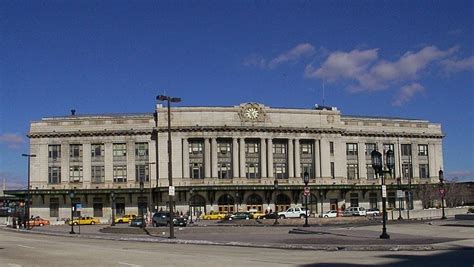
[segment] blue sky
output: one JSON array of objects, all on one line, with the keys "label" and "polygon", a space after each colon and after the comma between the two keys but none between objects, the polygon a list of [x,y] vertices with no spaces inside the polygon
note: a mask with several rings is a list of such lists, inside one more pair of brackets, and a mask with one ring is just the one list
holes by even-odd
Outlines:
[{"label": "blue sky", "polygon": [[20,187],[26,179],[26,159],[20,155],[28,151],[27,134],[30,122],[44,117],[66,115],[74,107],[78,114],[152,112],[157,94],[164,93],[182,98],[185,106],[231,106],[250,101],[276,107],[310,108],[317,103],[321,104],[325,86],[325,105],[337,106],[345,115],[389,116],[424,119],[442,124],[444,132],[444,169],[448,176],[474,181],[474,163],[473,22],[472,1],[173,1],[1,1],[1,6],[0,179],[7,178],[11,187]]}]

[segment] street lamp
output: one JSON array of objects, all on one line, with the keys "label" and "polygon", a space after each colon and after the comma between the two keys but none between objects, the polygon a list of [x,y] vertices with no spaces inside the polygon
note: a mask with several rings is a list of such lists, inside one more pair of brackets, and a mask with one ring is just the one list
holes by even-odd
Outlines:
[{"label": "street lamp", "polygon": [[278,225],[279,224],[278,220],[277,203],[277,195],[278,185],[278,181],[276,178],[274,181],[275,200],[275,211],[274,211],[276,216],[275,217],[274,225]]},{"label": "street lamp", "polygon": [[308,186],[309,180],[309,176],[308,172],[304,172],[303,179],[305,186],[304,192],[305,202],[306,209],[305,212],[305,225],[304,223],[303,227],[310,227],[310,225],[308,223],[308,196],[309,190]]},{"label": "street lamp", "polygon": [[383,219],[383,224],[382,233],[380,236],[381,239],[390,239],[390,237],[386,231],[386,198],[386,189],[384,175],[390,173],[391,175],[392,170],[395,166],[394,151],[389,149],[386,153],[386,164],[389,170],[383,170],[382,154],[374,149],[371,153],[372,166],[378,178],[378,174],[381,176],[382,190],[382,197]]},{"label": "street lamp", "polygon": [[239,212],[239,193],[237,190],[235,194],[236,202],[236,212]]},{"label": "street lamp", "polygon": [[[397,196],[399,200],[399,209],[398,207],[399,215],[398,220],[402,220],[403,219],[401,214],[402,202],[402,198],[400,198],[397,194]],[[398,177],[397,180],[397,185],[399,192],[401,189],[401,177]],[[398,192],[397,193],[398,195]]]},{"label": "street lamp", "polygon": [[155,98],[160,101],[167,101],[168,123],[168,169],[169,191],[169,201],[170,223],[170,234],[169,239],[175,239],[174,232],[174,226],[173,219],[174,215],[173,212],[174,194],[174,190],[172,180],[172,152],[171,129],[171,118],[170,103],[176,103],[181,102],[181,98],[165,96],[164,95],[160,95]]},{"label": "street lamp", "polygon": [[150,223],[151,225],[152,217],[152,189],[151,172],[151,165],[157,164],[154,162],[147,162],[148,166],[149,184],[149,189],[148,214],[149,214],[148,219],[148,223]]},{"label": "street lamp", "polygon": [[71,229],[70,234],[75,234],[74,229],[73,215],[74,207],[74,203],[73,203],[75,196],[75,192],[73,191],[75,190],[71,191],[70,190],[69,195],[71,203],[71,217],[70,221],[71,225]]},{"label": "street lamp", "polygon": [[28,172],[27,191],[25,208],[26,212],[25,211],[26,220],[25,224],[26,222],[27,229],[30,229],[29,219],[30,217],[30,158],[35,157],[37,156],[34,154],[23,154],[21,155],[28,158]]},{"label": "street lamp", "polygon": [[446,215],[445,217],[444,202],[445,193],[444,178],[444,172],[441,170],[439,170],[439,182],[440,180],[439,187],[439,192],[441,197],[442,215],[441,219],[447,219]]},{"label": "street lamp", "polygon": [[192,208],[194,207],[194,203],[192,203],[190,202],[194,200],[193,196],[194,192],[194,190],[192,187],[189,192],[190,194],[189,206],[190,222],[189,224],[193,224],[193,220],[192,215],[193,215]]},{"label": "street lamp", "polygon": [[140,228],[143,228],[144,226],[144,217],[143,200],[144,182],[143,176],[141,176],[140,179],[140,202],[138,203],[139,205],[139,212],[141,216],[141,224]]},{"label": "street lamp", "polygon": [[110,195],[112,202],[112,219],[111,226],[115,226],[115,197],[116,199],[115,192],[113,191],[111,191]]}]

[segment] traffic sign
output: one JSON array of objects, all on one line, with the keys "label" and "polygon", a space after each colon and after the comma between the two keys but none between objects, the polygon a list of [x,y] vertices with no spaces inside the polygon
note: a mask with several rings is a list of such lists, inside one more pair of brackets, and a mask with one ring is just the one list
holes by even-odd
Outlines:
[{"label": "traffic sign", "polygon": [[397,192],[397,198],[399,198],[400,199],[405,197],[405,194],[403,190],[399,190],[395,191]]},{"label": "traffic sign", "polygon": [[387,196],[387,194],[386,185],[382,185],[382,197],[386,198]]},{"label": "traffic sign", "polygon": [[169,186],[169,194],[170,196],[174,196],[175,194],[175,187],[173,186]]},{"label": "traffic sign", "polygon": [[444,197],[446,192],[445,189],[441,188],[439,190],[440,197]]},{"label": "traffic sign", "polygon": [[304,190],[304,196],[309,196],[310,194],[310,188],[309,187],[305,187]]}]

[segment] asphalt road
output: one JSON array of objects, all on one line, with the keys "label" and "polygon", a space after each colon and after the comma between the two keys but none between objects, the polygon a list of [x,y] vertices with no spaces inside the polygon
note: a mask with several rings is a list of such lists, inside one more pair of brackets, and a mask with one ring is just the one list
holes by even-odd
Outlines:
[{"label": "asphalt road", "polygon": [[78,238],[74,236],[69,237],[40,235],[28,233],[0,231],[0,266],[144,266],[306,266],[365,266],[369,265],[384,266],[467,266],[472,267],[474,263],[474,250],[470,249],[431,251],[310,251],[257,248],[199,245],[161,244],[157,243],[104,240]]}]

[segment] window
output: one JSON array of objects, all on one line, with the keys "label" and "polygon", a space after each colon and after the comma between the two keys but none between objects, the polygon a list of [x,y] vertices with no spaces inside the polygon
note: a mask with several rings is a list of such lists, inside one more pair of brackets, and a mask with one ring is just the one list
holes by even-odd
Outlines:
[{"label": "window", "polygon": [[50,217],[59,217],[59,198],[50,198],[50,208],[49,206],[50,210]]},{"label": "window", "polygon": [[51,160],[57,160],[61,158],[61,145],[49,145],[48,148],[48,158]]},{"label": "window", "polygon": [[335,179],[335,164],[336,163],[332,162],[330,164],[331,177],[334,179]]},{"label": "window", "polygon": [[82,158],[82,145],[80,144],[71,144],[70,147],[70,158],[73,159],[77,159]]},{"label": "window", "polygon": [[330,155],[333,156],[334,156],[334,144],[332,141],[329,143],[330,149]]},{"label": "window", "polygon": [[427,164],[420,164],[419,167],[419,177],[422,178],[430,178],[429,171],[429,165]]},{"label": "window", "polygon": [[428,156],[428,145],[424,144],[420,144],[419,146],[418,144],[418,155],[421,156]]},{"label": "window", "polygon": [[396,192],[390,191],[388,192],[387,193],[387,200],[388,206],[387,208],[391,209],[395,208],[396,198]]},{"label": "window", "polygon": [[355,179],[359,179],[358,164],[347,164],[347,178],[351,180]]},{"label": "window", "polygon": [[218,142],[217,145],[217,149],[218,153],[223,154],[227,154],[231,152],[231,143],[229,142]]},{"label": "window", "polygon": [[357,156],[358,152],[358,147],[356,143],[347,143],[346,146],[346,155],[349,156]]},{"label": "window", "polygon": [[314,178],[314,174],[313,165],[312,163],[301,163],[301,177],[304,177],[304,173],[306,172],[308,173],[310,178]]},{"label": "window", "polygon": [[411,150],[411,144],[401,144],[401,152],[402,156],[410,156],[412,155]]},{"label": "window", "polygon": [[259,168],[259,164],[257,163],[246,163],[246,178],[251,179],[260,178]]},{"label": "window", "polygon": [[358,193],[350,193],[350,206],[353,207],[359,207],[359,198]]},{"label": "window", "polygon": [[375,171],[372,166],[372,164],[368,164],[366,165],[367,175],[367,179],[376,179],[375,172]]},{"label": "window", "polygon": [[136,177],[136,182],[142,182],[140,181],[147,182],[149,181],[149,165],[147,164],[138,164],[137,166],[136,164],[136,169],[135,173]]},{"label": "window", "polygon": [[105,181],[105,167],[103,166],[91,166],[91,182],[94,183],[104,183]]},{"label": "window", "polygon": [[371,155],[372,151],[377,150],[377,145],[374,143],[366,143],[365,146],[365,154],[367,157],[371,157]]},{"label": "window", "polygon": [[[384,144],[383,147],[383,161],[384,165],[387,169],[386,153],[388,150],[392,150],[395,154],[396,156],[396,153],[394,149],[394,144]],[[386,173],[385,176],[385,178],[390,179],[394,179],[392,178],[396,177],[395,170],[397,169],[396,166],[394,170],[393,168],[390,173]]]},{"label": "window", "polygon": [[82,166],[71,166],[69,172],[69,181],[72,182],[82,182],[83,173],[83,169]]},{"label": "window", "polygon": [[103,209],[102,198],[94,198],[93,201],[93,216],[96,217],[103,217]]},{"label": "window", "polygon": [[201,163],[194,163],[190,164],[190,174],[192,179],[203,179],[204,177],[203,164]]},{"label": "window", "polygon": [[301,154],[305,155],[308,154],[312,154],[313,148],[313,144],[308,142],[303,142],[300,144]]},{"label": "window", "polygon": [[245,145],[246,153],[259,153],[259,143],[255,142],[246,142]]},{"label": "window", "polygon": [[274,143],[273,146],[273,154],[286,154],[286,144],[284,143],[280,143],[281,142],[277,143]]},{"label": "window", "polygon": [[202,154],[203,152],[203,142],[201,141],[195,140],[197,141],[190,141],[189,144],[189,153],[192,154]]},{"label": "window", "polygon": [[126,156],[126,144],[124,143],[116,143],[118,144],[113,144],[113,156],[116,157],[122,157]]},{"label": "window", "polygon": [[218,165],[218,178],[223,179],[228,179],[232,178],[231,164],[227,162],[219,162]]},{"label": "window", "polygon": [[274,163],[274,174],[276,179],[284,179],[288,178],[286,170],[286,163]]},{"label": "window", "polygon": [[91,156],[94,160],[94,158],[98,158],[103,159],[103,158],[105,155],[105,148],[104,144],[92,144],[91,147]]},{"label": "window", "polygon": [[126,183],[127,181],[127,169],[126,165],[120,165],[118,166],[114,166],[113,169],[113,182],[116,183]]},{"label": "window", "polygon": [[53,184],[57,184],[61,183],[61,167],[48,167],[48,183]]},{"label": "window", "polygon": [[135,146],[135,156],[139,159],[147,159],[148,157],[149,150],[148,147],[148,143],[136,143]]},{"label": "window", "polygon": [[413,173],[412,166],[410,163],[403,163],[402,166],[402,174],[404,179],[407,179],[413,177]]},{"label": "window", "polygon": [[369,204],[370,208],[377,208],[378,206],[378,202],[377,193],[369,193]]}]

